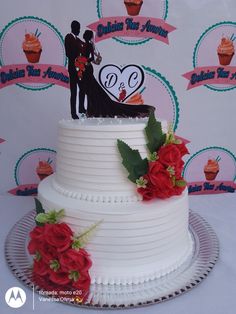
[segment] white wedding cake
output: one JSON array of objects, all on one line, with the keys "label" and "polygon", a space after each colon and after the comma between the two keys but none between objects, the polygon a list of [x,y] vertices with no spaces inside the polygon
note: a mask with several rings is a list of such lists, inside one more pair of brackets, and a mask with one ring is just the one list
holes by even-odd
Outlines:
[{"label": "white wedding cake", "polygon": [[[146,141],[144,129],[148,119],[111,118],[90,118],[92,119],[69,120],[60,121],[59,126],[57,154],[56,173],[43,180],[38,186],[38,197],[46,211],[64,209],[65,213],[63,220],[76,233],[80,233],[93,224],[99,221],[99,225],[86,247],[93,263],[90,271],[91,283],[114,284],[135,284],[158,278],[178,268],[192,254],[192,241],[189,230],[189,211],[187,187],[181,195],[168,198],[143,201],[134,184],[127,178],[128,174],[122,163],[122,159],[117,147],[117,138],[123,141],[131,147],[138,150],[143,158],[147,156]],[[166,131],[167,125],[162,122],[162,127]]]}]

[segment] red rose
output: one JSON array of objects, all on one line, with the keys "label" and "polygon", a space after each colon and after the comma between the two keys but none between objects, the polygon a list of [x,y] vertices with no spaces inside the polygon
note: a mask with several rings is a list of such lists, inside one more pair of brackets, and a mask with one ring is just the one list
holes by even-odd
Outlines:
[{"label": "red rose", "polygon": [[151,183],[153,187],[152,188],[155,192],[156,197],[161,198],[165,198],[170,197],[173,187],[173,183],[169,172],[161,165],[159,161],[155,161],[157,162],[150,162],[149,165],[149,173],[148,175]]},{"label": "red rose", "polygon": [[38,241],[44,240],[44,236],[45,228],[44,226],[35,226],[33,230],[30,233],[30,238]]},{"label": "red rose", "polygon": [[28,244],[28,250],[31,255],[34,255],[38,249],[39,245],[39,242],[33,239],[31,239]]},{"label": "red rose", "polygon": [[70,283],[71,280],[69,278],[69,273],[61,269],[60,269],[56,271],[50,269],[49,278],[53,283],[61,285],[65,285],[69,283]]},{"label": "red rose", "polygon": [[176,146],[180,152],[181,156],[182,157],[187,154],[189,154],[189,152],[185,144],[183,142],[179,144],[176,144]]},{"label": "red rose", "polygon": [[69,271],[74,270],[78,270],[79,273],[88,271],[89,269],[92,265],[92,263],[87,252],[84,249],[80,248],[79,250],[71,249],[69,249],[61,255],[59,259],[61,267],[64,269]]},{"label": "red rose", "polygon": [[72,239],[73,233],[69,226],[67,224],[63,223],[59,223],[57,224],[45,224],[45,238],[48,244],[49,244],[56,248],[58,252],[62,252],[69,248],[72,243]]},{"label": "red rose", "polygon": [[35,254],[41,244],[45,242],[44,234],[45,230],[44,226],[36,226],[30,233],[30,237],[31,239],[28,244],[28,250],[31,255]]},{"label": "red rose", "polygon": [[184,161],[181,159],[180,159],[179,163],[175,165],[174,169],[175,173],[175,177],[176,175],[177,177],[181,176],[183,169],[184,165]]},{"label": "red rose", "polygon": [[89,292],[90,283],[91,283],[90,277],[88,272],[84,272],[86,273],[81,273],[78,280],[72,282],[72,287],[80,291],[79,297],[80,297],[83,302],[87,299]]},{"label": "red rose", "polygon": [[155,162],[149,162],[149,167],[148,176],[143,178],[149,181],[150,181],[154,186],[157,180],[156,176],[158,176],[159,172],[164,169],[163,165],[158,161],[153,161]]},{"label": "red rose", "polygon": [[42,244],[38,247],[38,250],[42,258],[46,263],[50,263],[51,260],[57,259],[58,255],[57,249],[46,242]]},{"label": "red rose", "polygon": [[157,153],[158,153],[159,158],[158,161],[167,167],[170,166],[174,166],[178,164],[181,159],[181,155],[180,151],[176,146],[175,144],[168,144],[163,146],[162,146]]},{"label": "red rose", "polygon": [[153,187],[154,186],[148,186],[145,188],[141,187],[137,189],[138,193],[142,195],[144,201],[148,201],[156,197],[155,191]]},{"label": "red rose", "polygon": [[175,180],[177,182],[179,181],[183,183],[184,181],[185,183],[185,185],[181,186],[183,185],[179,186],[178,184],[175,184],[173,192],[174,194],[172,195],[181,195],[183,191],[184,191],[186,187],[186,183],[184,179],[180,176],[177,176]]},{"label": "red rose", "polygon": [[177,195],[175,196],[181,195],[185,188],[185,185],[184,187],[180,187],[176,185],[175,185],[173,189],[173,195]]},{"label": "red rose", "polygon": [[33,272],[41,276],[43,276],[49,273],[50,269],[49,267],[41,257],[39,261],[35,260],[34,261],[33,268]]}]

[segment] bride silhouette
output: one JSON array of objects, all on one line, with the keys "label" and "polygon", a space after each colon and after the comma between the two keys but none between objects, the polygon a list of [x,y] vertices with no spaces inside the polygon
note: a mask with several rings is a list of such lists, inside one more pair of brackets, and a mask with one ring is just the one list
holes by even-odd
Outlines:
[{"label": "bride silhouette", "polygon": [[80,82],[87,97],[87,117],[144,117],[149,116],[150,112],[154,111],[156,109],[154,107],[147,105],[131,105],[118,102],[111,99],[105,91],[100,85],[95,78],[93,74],[93,67],[92,63],[96,63],[95,57],[98,56],[95,50],[95,47],[93,43],[93,32],[89,30],[86,30],[83,35],[84,43],[81,55],[76,59],[76,66],[78,66],[78,61],[84,60],[84,65],[81,67],[82,71],[78,72],[81,82]]}]

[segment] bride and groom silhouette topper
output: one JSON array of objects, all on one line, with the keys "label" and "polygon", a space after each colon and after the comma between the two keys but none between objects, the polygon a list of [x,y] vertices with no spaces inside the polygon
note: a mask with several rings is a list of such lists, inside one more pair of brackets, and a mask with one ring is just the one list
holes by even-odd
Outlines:
[{"label": "bride and groom silhouette topper", "polygon": [[[71,24],[71,32],[66,35],[65,40],[65,47],[66,55],[68,58],[68,69],[70,81],[70,99],[71,117],[74,119],[79,119],[76,106],[77,92],[77,87],[79,87],[79,113],[84,113],[88,117],[142,117],[149,116],[150,112],[154,111],[154,107],[147,105],[132,105],[126,104],[112,100],[94,77],[93,72],[93,67],[92,63],[96,63],[95,58],[96,57],[101,60],[100,56],[96,53],[93,41],[93,32],[90,30],[86,30],[83,35],[83,41],[78,36],[80,33],[80,23],[74,19]],[[77,57],[85,57],[86,62],[82,77],[79,78],[75,63]],[[85,94],[87,97],[87,111],[84,106]]]}]

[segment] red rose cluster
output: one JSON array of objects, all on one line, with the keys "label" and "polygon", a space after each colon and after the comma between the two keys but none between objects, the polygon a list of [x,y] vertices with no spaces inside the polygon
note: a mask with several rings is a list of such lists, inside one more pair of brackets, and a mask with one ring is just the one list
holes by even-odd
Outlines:
[{"label": "red rose cluster", "polygon": [[44,283],[43,288],[49,290],[54,289],[58,291],[61,290],[80,290],[80,299],[85,301],[90,287],[90,279],[89,270],[92,264],[88,254],[83,248],[75,249],[72,248],[73,240],[73,232],[67,224],[63,223],[59,223],[51,224],[47,223],[42,226],[36,226],[30,233],[30,241],[28,245],[28,250],[31,255],[34,255],[33,270],[34,279],[38,285],[42,287],[40,283]]},{"label": "red rose cluster", "polygon": [[176,195],[180,195],[183,191],[185,189],[186,183],[181,175],[183,169],[184,163],[182,159],[184,155],[189,153],[184,143],[177,144],[173,143],[162,145],[156,153],[156,161],[149,161],[149,166],[148,173],[143,176],[142,179],[143,185],[138,187],[137,191],[141,194],[144,200],[150,200],[154,198],[158,198],[163,199]]},{"label": "red rose cluster", "polygon": [[87,58],[83,56],[80,56],[75,59],[75,65],[77,72],[78,77],[81,81],[83,74],[83,73],[85,70],[86,65],[88,60],[87,59]]}]

